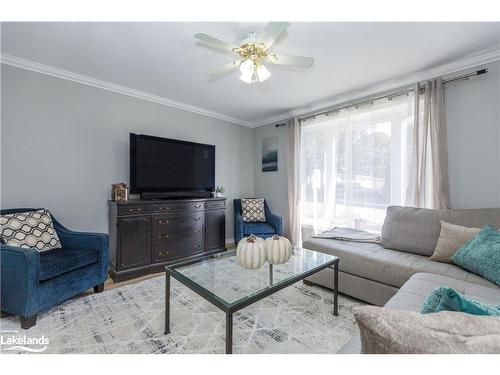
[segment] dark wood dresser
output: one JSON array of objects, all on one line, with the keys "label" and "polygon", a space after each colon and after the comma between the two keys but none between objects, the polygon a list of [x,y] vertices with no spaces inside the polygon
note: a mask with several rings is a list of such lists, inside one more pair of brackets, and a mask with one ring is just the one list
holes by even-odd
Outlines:
[{"label": "dark wood dresser", "polygon": [[148,274],[162,271],[165,265],[209,254],[225,251],[225,222],[226,202],[225,198],[200,198],[202,199],[150,200],[130,200],[126,202],[117,202],[109,201],[110,274],[114,281],[121,281]]}]

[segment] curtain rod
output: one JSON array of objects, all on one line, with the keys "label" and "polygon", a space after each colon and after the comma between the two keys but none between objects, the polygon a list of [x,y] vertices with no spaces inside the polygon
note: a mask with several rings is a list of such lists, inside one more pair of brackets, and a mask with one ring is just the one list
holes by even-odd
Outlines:
[{"label": "curtain rod", "polygon": [[[410,92],[414,91],[414,89],[408,89],[402,91],[371,98],[371,99],[349,104],[343,105],[336,107],[332,107],[328,110],[317,113],[310,115],[298,118],[298,121],[304,121],[313,118],[317,116],[328,114],[332,112],[338,111],[352,107],[358,108],[359,106],[367,104],[372,104],[374,101],[387,98],[387,99],[392,100],[392,98],[401,96],[406,95]],[[477,76],[482,75],[488,72],[488,68],[484,68],[473,72],[445,80],[443,80],[443,84],[446,84],[459,81],[467,80]],[[275,127],[285,126],[285,123],[275,124]]]}]

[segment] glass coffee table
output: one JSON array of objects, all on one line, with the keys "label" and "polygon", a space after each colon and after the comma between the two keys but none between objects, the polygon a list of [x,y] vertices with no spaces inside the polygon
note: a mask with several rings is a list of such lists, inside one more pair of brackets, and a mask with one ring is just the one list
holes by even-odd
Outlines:
[{"label": "glass coffee table", "polygon": [[170,334],[170,276],[174,278],[226,313],[226,354],[232,353],[233,330],[233,314],[237,311],[305,278],[326,268],[332,268],[334,272],[334,296],[333,315],[338,315],[338,268],[339,258],[334,256],[307,249],[295,248],[291,257],[285,264],[273,265],[266,262],[262,267],[256,270],[249,270],[244,268],[237,263],[235,250],[203,257],[193,260],[170,265],[166,267],[165,308],[165,334]]}]

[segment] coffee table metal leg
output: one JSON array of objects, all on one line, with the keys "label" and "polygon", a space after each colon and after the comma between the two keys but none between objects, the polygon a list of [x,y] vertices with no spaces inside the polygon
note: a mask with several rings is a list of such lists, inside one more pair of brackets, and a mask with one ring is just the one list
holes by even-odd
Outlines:
[{"label": "coffee table metal leg", "polygon": [[334,310],[333,314],[336,316],[338,316],[338,266],[339,268],[338,261],[334,263]]},{"label": "coffee table metal leg", "polygon": [[166,274],[165,285],[165,335],[170,333],[170,276],[167,272]]},{"label": "coffee table metal leg", "polygon": [[232,354],[233,336],[233,313],[231,312],[227,312],[226,315],[226,354]]}]

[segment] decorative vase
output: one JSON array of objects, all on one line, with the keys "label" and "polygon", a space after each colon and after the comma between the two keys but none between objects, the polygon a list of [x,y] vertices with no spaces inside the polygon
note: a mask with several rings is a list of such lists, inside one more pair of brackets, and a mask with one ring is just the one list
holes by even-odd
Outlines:
[{"label": "decorative vase", "polygon": [[215,196],[218,198],[222,197],[222,193],[218,192],[217,193],[216,191]]},{"label": "decorative vase", "polygon": [[265,244],[266,260],[271,264],[282,264],[287,262],[290,258],[292,254],[292,246],[290,242],[287,238],[281,236],[275,235],[270,237],[265,240]]},{"label": "decorative vase", "polygon": [[266,262],[265,241],[261,238],[259,238],[253,235],[248,236],[240,240],[237,247],[236,255],[238,264],[247,269],[258,269]]}]

